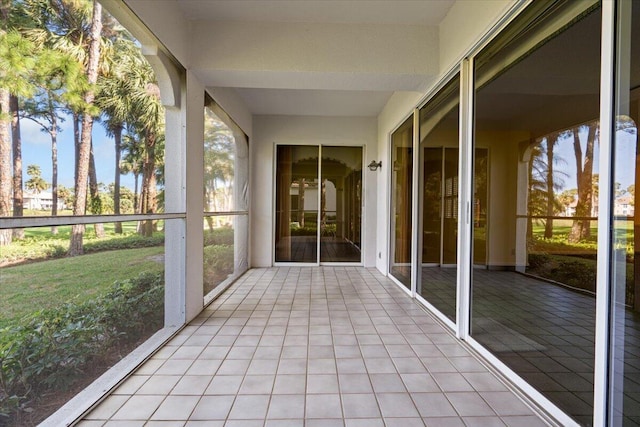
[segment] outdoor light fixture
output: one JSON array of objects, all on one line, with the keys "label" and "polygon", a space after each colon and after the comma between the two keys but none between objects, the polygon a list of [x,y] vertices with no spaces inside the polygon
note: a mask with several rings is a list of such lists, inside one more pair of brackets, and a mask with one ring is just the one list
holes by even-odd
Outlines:
[{"label": "outdoor light fixture", "polygon": [[377,162],[374,160],[372,160],[369,164],[368,166],[369,170],[374,171],[375,171],[382,166],[382,162],[381,161]]}]

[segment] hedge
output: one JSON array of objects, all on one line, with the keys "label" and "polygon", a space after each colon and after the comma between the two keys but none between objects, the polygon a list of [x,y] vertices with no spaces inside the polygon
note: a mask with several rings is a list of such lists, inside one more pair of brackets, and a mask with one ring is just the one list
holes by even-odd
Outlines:
[{"label": "hedge", "polygon": [[120,346],[136,342],[141,338],[162,327],[164,314],[164,281],[162,273],[142,273],[137,278],[116,282],[107,294],[81,304],[66,304],[58,308],[34,313],[23,325],[4,328],[0,332],[0,425],[9,423],[12,417],[33,405],[38,396],[49,391],[65,389],[83,376],[84,371],[106,361],[106,356],[117,351]]}]

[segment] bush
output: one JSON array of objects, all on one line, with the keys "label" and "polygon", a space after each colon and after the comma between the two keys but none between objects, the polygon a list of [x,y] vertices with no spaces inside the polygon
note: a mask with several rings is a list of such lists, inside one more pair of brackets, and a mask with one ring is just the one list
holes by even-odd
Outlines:
[{"label": "bush", "polygon": [[526,272],[558,282],[562,283],[575,288],[591,291],[595,291],[596,275],[596,261],[579,257],[546,254],[532,253],[528,255],[529,264]]},{"label": "bush", "polygon": [[125,235],[121,237],[117,236],[112,236],[107,239],[90,241],[85,242],[83,247],[85,253],[92,253],[104,251],[148,247],[159,246],[164,243],[164,233],[156,233],[151,237],[147,237],[136,234]]},{"label": "bush", "polygon": [[221,282],[234,272],[234,250],[233,246],[227,245],[213,245],[204,248],[204,272],[203,276],[204,284],[204,290],[205,294],[209,292],[217,286]]},{"label": "bush", "polygon": [[111,354],[117,354],[118,346],[136,342],[150,331],[154,331],[163,326],[164,288],[163,273],[144,273],[133,279],[116,282],[107,294],[78,305],[67,304],[56,309],[34,313],[24,325],[0,329],[0,425],[28,405],[40,394],[47,391],[64,389],[83,376],[83,372],[104,360]]},{"label": "bush", "polygon": [[543,254],[531,253],[528,257],[529,267],[532,269],[537,269],[542,268],[546,265],[550,263],[551,259],[549,255]]},{"label": "bush", "polygon": [[312,226],[308,226],[295,228],[291,228],[290,232],[292,237],[293,236],[313,236],[317,235],[317,228],[314,223],[314,225]]},{"label": "bush", "polygon": [[581,259],[576,259],[574,260],[562,260],[558,261],[557,266],[551,272],[552,276],[557,278],[557,280],[570,286],[580,289],[584,289],[595,293],[596,281],[596,266],[595,262]]},{"label": "bush", "polygon": [[[69,241],[67,236],[37,236],[26,238],[20,241],[14,241],[10,246],[4,247],[0,256],[0,264],[5,263],[12,263],[30,260],[37,260],[61,258],[67,256]],[[86,238],[83,247],[85,253],[93,253],[103,251],[159,246],[164,243],[164,233],[156,233],[151,237],[145,237],[135,233],[123,235],[111,235],[107,238],[102,239]]]},{"label": "bush", "polygon": [[221,227],[205,230],[204,235],[204,246],[219,245],[233,245],[234,241],[234,230],[230,227]]}]

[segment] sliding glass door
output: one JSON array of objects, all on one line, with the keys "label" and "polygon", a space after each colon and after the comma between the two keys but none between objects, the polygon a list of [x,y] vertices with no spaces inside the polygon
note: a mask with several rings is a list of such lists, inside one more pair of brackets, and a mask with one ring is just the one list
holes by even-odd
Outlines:
[{"label": "sliding glass door", "polygon": [[340,262],[361,263],[362,171],[362,147],[280,145],[276,151],[276,193],[275,208],[276,212],[275,262],[298,263],[331,263]]},{"label": "sliding glass door", "polygon": [[362,147],[352,147],[322,146],[321,151],[321,183],[322,187],[319,212],[320,218],[320,262],[361,262],[362,165]]},{"label": "sliding glass door", "polygon": [[391,212],[390,216],[391,224],[389,271],[392,276],[403,284],[406,288],[411,289],[411,279],[412,275],[411,256],[412,238],[411,234],[412,226],[412,195],[413,155],[413,116],[411,116],[391,135],[391,158],[392,164],[391,187]]}]

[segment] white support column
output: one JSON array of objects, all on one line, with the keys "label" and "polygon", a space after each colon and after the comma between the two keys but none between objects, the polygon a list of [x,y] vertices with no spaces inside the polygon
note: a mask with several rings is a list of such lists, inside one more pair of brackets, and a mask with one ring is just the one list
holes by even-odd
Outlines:
[{"label": "white support column", "polygon": [[531,161],[533,145],[528,141],[520,143],[517,167],[517,184],[516,207],[516,242],[515,251],[516,261],[515,268],[517,272],[525,273],[526,271],[528,256],[528,241],[527,237],[528,221],[528,211],[529,166]]},{"label": "white support column", "polygon": [[611,257],[612,191],[613,174],[612,161],[613,134],[615,109],[615,37],[615,17],[616,1],[602,1],[601,58],[600,112],[599,196],[598,237],[596,299],[595,361],[594,382],[594,426],[608,425],[609,416],[608,399],[610,369],[609,348],[611,281],[610,267]]},{"label": "white support column", "polygon": [[[181,219],[165,220],[165,326],[170,327],[182,326],[185,322],[185,256],[185,221]],[[165,138],[165,208],[166,212],[185,212],[185,191],[186,187],[185,178],[186,165],[185,156],[185,143],[183,130],[184,108],[184,96],[176,107],[166,107],[165,121],[166,125]],[[184,93],[184,82],[181,86]]]},{"label": "white support column", "polygon": [[203,255],[204,203],[203,192],[204,170],[204,101],[205,89],[191,71],[186,71],[186,99],[183,132],[186,148],[186,246],[185,281],[185,322],[190,321],[202,311],[203,305]]},{"label": "white support column", "polygon": [[458,206],[459,218],[458,222],[457,289],[456,336],[462,339],[466,339],[469,333],[471,300],[472,250],[473,240],[471,214],[471,207],[473,200],[473,143],[474,97],[473,60],[468,58],[461,62],[460,109],[460,145],[459,156],[459,195]]}]

